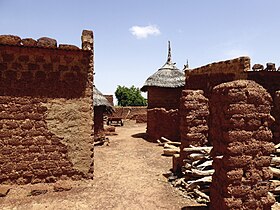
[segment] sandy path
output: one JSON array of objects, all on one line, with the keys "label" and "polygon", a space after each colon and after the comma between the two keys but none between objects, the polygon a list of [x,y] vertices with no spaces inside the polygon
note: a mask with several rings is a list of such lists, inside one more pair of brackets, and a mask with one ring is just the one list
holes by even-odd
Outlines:
[{"label": "sandy path", "polygon": [[[117,127],[117,136],[110,137],[110,146],[95,147],[95,180],[85,181],[67,182],[73,187],[72,190],[65,192],[52,192],[52,184],[29,185],[23,186],[13,186],[8,196],[4,198],[0,198],[0,209],[97,209],[180,209],[194,204],[192,200],[185,199],[178,194],[169,184],[163,175],[171,168],[171,158],[161,156],[162,148],[139,137],[141,133],[145,132],[145,124],[138,124],[127,122],[124,127]],[[37,196],[27,197],[27,195],[34,186],[49,189],[47,194]]]}]

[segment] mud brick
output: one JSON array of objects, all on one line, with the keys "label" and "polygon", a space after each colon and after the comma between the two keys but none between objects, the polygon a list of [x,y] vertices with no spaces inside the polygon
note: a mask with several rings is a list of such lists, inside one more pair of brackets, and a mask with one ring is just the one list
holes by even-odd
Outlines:
[{"label": "mud brick", "polygon": [[75,174],[76,171],[71,167],[61,167],[61,168],[63,172],[63,174],[70,176],[74,174]]},{"label": "mud brick", "polygon": [[35,109],[34,108],[32,105],[28,104],[24,105],[23,104],[20,108],[22,112],[31,112]]},{"label": "mud brick", "polygon": [[52,144],[57,145],[61,145],[62,143],[61,142],[61,138],[57,137],[58,136],[53,136],[51,139]]},{"label": "mud brick", "polygon": [[42,55],[36,55],[35,58],[36,63],[41,63],[45,62],[45,57]]},{"label": "mud brick", "polygon": [[[228,120],[222,120],[221,123],[222,129],[243,129],[245,128],[244,124],[245,126],[245,119],[242,117],[232,117]],[[218,124],[220,123],[218,122],[217,122]]]},{"label": "mud brick", "polygon": [[29,55],[22,55],[18,56],[18,61],[26,63],[29,62],[30,58],[29,60]]},{"label": "mud brick", "polygon": [[255,199],[249,199],[244,201],[242,206],[243,206],[244,209],[261,209],[261,202]]},{"label": "mud brick", "polygon": [[29,162],[23,161],[18,163],[17,163],[15,167],[15,170],[18,171],[26,171],[30,169],[29,164]]},{"label": "mud brick", "polygon": [[38,167],[36,170],[33,170],[34,175],[38,177],[46,177],[50,175],[50,172],[47,170],[41,168],[39,171]]},{"label": "mud brick", "polygon": [[257,113],[257,110],[254,104],[246,104],[242,103],[244,104],[231,104],[225,107],[224,106],[224,111],[225,115],[229,115],[231,116],[237,114],[244,115]]},{"label": "mud brick", "polygon": [[13,114],[13,119],[18,120],[25,120],[26,118],[25,114],[23,113],[15,113],[17,114]]},{"label": "mud brick", "polygon": [[27,148],[25,148],[22,152],[23,156],[22,154],[21,160],[24,161],[34,161],[38,156],[38,154],[34,153],[30,153],[29,149]]},{"label": "mud brick", "polygon": [[53,152],[57,150],[57,147],[53,145],[44,145],[43,147],[45,152]]},{"label": "mud brick", "polygon": [[67,153],[68,151],[67,146],[63,145],[62,144],[59,148],[58,146],[58,151],[62,153]]},{"label": "mud brick", "polygon": [[272,131],[268,129],[264,130],[259,129],[259,130],[254,132],[253,136],[256,140],[265,141],[272,141],[272,137],[273,137]]},{"label": "mud brick", "polygon": [[48,110],[47,107],[43,106],[39,106],[38,105],[37,110],[39,113],[44,113]]},{"label": "mud brick", "polygon": [[63,161],[59,161],[58,164],[60,167],[71,167],[72,166],[70,162],[66,160],[61,160]]},{"label": "mud brick", "polygon": [[264,182],[258,183],[252,187],[252,193],[256,199],[257,197],[258,201],[261,197],[266,197],[266,196],[270,189],[270,184],[267,180],[267,182]]},{"label": "mud brick", "polygon": [[40,162],[34,162],[30,164],[30,167],[34,169],[44,169],[45,167],[45,165]]},{"label": "mud brick", "polygon": [[22,70],[23,69],[22,64],[21,64],[17,62],[14,63],[13,62],[11,68],[14,70]]},{"label": "mud brick", "polygon": [[31,171],[27,170],[29,171],[24,171],[22,172],[22,176],[25,178],[33,177],[33,172],[30,170]]},{"label": "mud brick", "polygon": [[34,129],[32,129],[28,131],[29,136],[33,137],[37,136],[41,136],[44,134],[42,132]]},{"label": "mud brick", "polygon": [[63,174],[63,172],[61,168],[51,168],[53,169],[49,169],[49,171],[52,175],[57,176],[59,176]]},{"label": "mud brick", "polygon": [[58,167],[56,163],[54,161],[48,160],[50,161],[44,161],[45,168],[48,169],[57,168]]},{"label": "mud brick", "polygon": [[38,64],[34,63],[28,63],[28,70],[34,71],[35,70],[40,70],[40,66]]},{"label": "mud brick", "polygon": [[59,71],[68,71],[68,66],[64,65],[59,65],[58,68]]},{"label": "mud brick", "polygon": [[224,193],[223,194],[225,195],[232,196],[236,198],[243,198],[251,192],[251,186],[247,185],[234,185],[230,184],[230,185],[226,187],[223,189]]},{"label": "mud brick", "polygon": [[18,137],[11,137],[13,138],[9,138],[7,141],[7,144],[13,146],[17,146],[22,144],[21,139],[20,137],[16,138]]},{"label": "mud brick", "polygon": [[15,55],[14,54],[4,53],[2,55],[3,61],[4,63],[8,62],[8,63],[12,62],[15,58]]},{"label": "mud brick", "polygon": [[39,160],[37,161],[42,161],[49,160],[50,159],[48,155],[46,154],[39,154],[37,158]]},{"label": "mud brick", "polygon": [[0,63],[0,71],[6,71],[7,69],[7,63]]},{"label": "mud brick", "polygon": [[253,130],[251,131],[255,130],[258,130],[261,125],[262,125],[262,121],[259,119],[252,118],[254,119],[250,119],[246,120],[245,126],[246,128],[246,130]]},{"label": "mud brick", "polygon": [[19,125],[16,121],[7,121],[5,124],[5,126],[9,129],[14,129],[20,126]]},{"label": "mud brick", "polygon": [[0,149],[0,154],[4,155],[8,155],[12,153],[13,151],[13,147],[11,146],[5,146],[1,148]]},{"label": "mud brick", "polygon": [[263,155],[269,155],[275,152],[276,148],[275,150],[274,143],[270,142],[264,142],[266,141],[262,142],[261,143],[261,150]]},{"label": "mud brick", "polygon": [[16,101],[16,103],[20,104],[21,105],[26,105],[30,103],[31,103],[30,98],[28,98],[18,97]]},{"label": "mud brick", "polygon": [[59,63],[60,61],[60,56],[55,55],[51,55],[51,59],[52,63]]},{"label": "mud brick", "polygon": [[266,167],[270,166],[271,160],[272,158],[269,156],[256,156],[253,160],[255,164],[255,165],[257,168]]},{"label": "mud brick", "polygon": [[39,145],[49,145],[50,143],[46,137],[44,136],[37,136],[39,137],[35,137],[36,144]]},{"label": "mud brick", "polygon": [[14,165],[11,163],[4,163],[4,164],[0,166],[1,172],[5,174],[10,173],[11,173],[14,168]]},{"label": "mud brick", "polygon": [[34,122],[35,128],[42,128],[40,127],[45,128],[47,127],[47,126],[45,122],[43,121],[36,121]]},{"label": "mud brick", "polygon": [[71,71],[73,71],[77,72],[81,71],[81,68],[78,66],[76,65],[71,67]]},{"label": "mud brick", "polygon": [[0,130],[0,138],[6,138],[4,137],[10,138],[12,136],[12,132],[9,130]]},{"label": "mud brick", "polygon": [[29,130],[33,128],[34,124],[34,123],[29,120],[26,120],[26,121],[22,123],[21,128],[24,129]]},{"label": "mud brick", "polygon": [[0,176],[0,182],[2,183],[4,181],[9,179],[9,176],[7,174],[1,173]]},{"label": "mud brick", "polygon": [[43,64],[43,69],[45,69],[47,71],[52,71],[53,69],[53,64],[49,63],[45,64]]},{"label": "mud brick", "polygon": [[226,168],[240,168],[244,167],[249,164],[250,164],[252,160],[252,156],[248,155],[236,156],[237,157],[233,156],[229,156],[225,155],[222,160],[223,164]]},{"label": "mud brick", "polygon": [[35,77],[36,81],[44,82],[42,81],[46,80],[46,76],[47,77],[45,72],[43,71],[38,71],[35,73]]},{"label": "mud brick", "polygon": [[251,183],[256,183],[262,181],[262,174],[263,174],[262,170],[257,170],[259,169],[251,168],[253,169],[249,169],[245,171],[244,172],[244,176],[248,181],[249,179]]},{"label": "mud brick", "polygon": [[238,130],[236,131],[231,131],[223,132],[223,138],[225,142],[229,142],[242,141],[247,141],[251,140],[253,136],[253,132],[249,131],[242,130]]},{"label": "mud brick", "polygon": [[54,153],[49,153],[48,155],[49,159],[55,160],[59,160],[62,159],[62,155],[57,152],[52,152]]},{"label": "mud brick", "polygon": [[25,138],[23,138],[22,143],[22,145],[26,146],[30,146],[36,144],[33,138],[27,137]]},{"label": "mud brick", "polygon": [[39,146],[31,145],[29,148],[30,153],[31,152],[38,153],[42,151],[42,150]]},{"label": "mud brick", "polygon": [[37,113],[29,113],[28,116],[29,119],[34,120],[42,120],[43,118],[43,116],[41,114]]},{"label": "mud brick", "polygon": [[260,199],[262,206],[263,204],[263,209],[271,209],[271,207],[276,201],[273,195],[269,194],[265,197],[262,197],[261,200]]},{"label": "mud brick", "polygon": [[241,209],[242,204],[242,200],[239,198],[223,198],[221,203],[220,204],[218,208],[222,207],[222,209]]}]

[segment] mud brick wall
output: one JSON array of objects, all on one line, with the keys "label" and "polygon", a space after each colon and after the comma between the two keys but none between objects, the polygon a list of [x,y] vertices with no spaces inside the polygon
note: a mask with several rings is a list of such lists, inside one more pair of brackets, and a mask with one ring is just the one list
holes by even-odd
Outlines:
[{"label": "mud brick wall", "polygon": [[203,90],[206,96],[209,96],[213,87],[219,84],[239,79],[246,79],[247,77],[245,73],[250,70],[250,57],[241,57],[235,59],[218,62],[213,63],[197,68],[190,70],[185,71],[186,81],[186,89],[198,89]]},{"label": "mud brick wall", "polygon": [[98,138],[104,136],[104,126],[103,115],[105,108],[105,106],[95,106],[94,109],[94,136],[96,140]]},{"label": "mud brick wall", "polygon": [[180,100],[182,88],[167,88],[153,87],[149,87],[148,90],[148,109],[159,108],[165,108],[166,110],[175,109],[179,109]]},{"label": "mud brick wall", "polygon": [[253,81],[243,80],[239,80],[222,84],[214,87],[210,102],[211,119],[209,124],[211,138],[213,145],[212,155],[214,160],[213,165],[215,172],[212,178],[212,183],[210,189],[210,209],[271,209],[271,205],[276,201],[268,193],[270,187],[269,180],[272,176],[269,166],[271,161],[270,154],[274,152],[274,145],[272,142],[272,133],[269,127],[274,120],[270,114],[272,102],[270,94],[261,86]]},{"label": "mud brick wall", "polygon": [[195,146],[205,146],[208,141],[208,120],[209,114],[208,99],[204,97],[203,91],[199,90],[183,90],[181,100],[179,112],[180,112],[180,131],[181,141],[180,152],[180,156],[182,160],[186,158],[183,149],[190,146],[190,145]]},{"label": "mud brick wall", "polygon": [[[85,177],[90,179],[93,175],[93,98],[92,94],[93,76],[93,48],[82,50],[76,47],[56,47],[56,41],[45,45],[43,39],[31,46],[24,44],[23,39],[17,44],[10,42],[5,43],[5,37],[0,37],[0,127],[0,183],[29,183],[54,181],[64,176],[80,178]],[[87,38],[93,38],[92,31],[86,31]]]},{"label": "mud brick wall", "polygon": [[127,119],[136,120],[138,116],[147,115],[147,107],[145,106],[133,106],[121,107],[115,106],[114,109],[115,109],[115,113],[113,113],[113,117],[122,117],[123,119]]},{"label": "mud brick wall", "polygon": [[178,109],[172,110],[167,110],[163,108],[156,108],[152,109],[148,109],[147,114],[147,132],[149,140],[154,141],[155,141],[161,137],[165,137],[171,140],[176,141],[180,141],[180,133],[179,126],[180,122],[179,113]]},{"label": "mud brick wall", "polygon": [[280,91],[276,91],[274,96],[273,105],[273,115],[275,119],[275,121],[273,125],[272,126],[273,136],[273,140],[275,144],[276,144],[280,143]]}]

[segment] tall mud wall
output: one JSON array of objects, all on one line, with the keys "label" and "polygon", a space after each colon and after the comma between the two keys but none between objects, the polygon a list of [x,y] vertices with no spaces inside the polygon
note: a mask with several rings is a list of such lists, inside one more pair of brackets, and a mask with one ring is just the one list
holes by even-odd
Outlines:
[{"label": "tall mud wall", "polygon": [[[93,74],[93,47],[83,50],[66,44],[56,49],[56,41],[47,38],[34,41],[34,45],[28,45],[24,40],[14,43],[10,36],[0,36],[0,44],[0,161],[0,183],[13,183],[46,182],[55,181],[64,176],[76,178],[84,177],[89,178],[93,176],[93,103],[92,96]],[[93,39],[91,30],[86,33],[89,38]]]},{"label": "tall mud wall", "polygon": [[174,141],[180,141],[180,137],[179,124],[180,120],[179,115],[179,111],[177,110],[172,110],[172,109],[168,111],[166,109],[162,108],[155,108],[153,109],[148,109],[147,114],[147,131],[148,137],[151,141],[155,141],[161,137],[164,137],[170,139]]},{"label": "tall mud wall", "polygon": [[275,200],[268,193],[270,186],[269,179],[273,177],[269,167],[271,160],[270,154],[274,152],[274,145],[272,142],[272,133],[269,127],[274,120],[270,114],[272,102],[271,96],[263,87],[252,81],[240,80],[231,82],[222,84],[214,88],[210,102],[211,119],[210,124],[210,135],[213,145],[212,155],[214,160],[213,165],[215,172],[212,178],[212,183],[210,189],[210,209],[219,209],[223,210],[230,209],[270,209]]}]

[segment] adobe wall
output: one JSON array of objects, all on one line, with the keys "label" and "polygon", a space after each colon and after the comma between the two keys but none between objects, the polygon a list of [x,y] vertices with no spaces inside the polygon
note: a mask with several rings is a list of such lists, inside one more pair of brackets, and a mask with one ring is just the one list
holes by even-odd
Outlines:
[{"label": "adobe wall", "polygon": [[145,118],[146,115],[147,117],[147,107],[145,106],[129,106],[123,107],[115,106],[114,109],[115,109],[115,113],[113,113],[113,116],[116,117],[123,117],[121,118],[126,119],[137,120],[139,118]]},{"label": "adobe wall", "polygon": [[27,183],[55,181],[63,176],[78,178],[85,177],[89,178],[93,176],[93,99],[92,95],[93,73],[93,51],[86,43],[93,44],[85,37],[92,37],[92,32],[84,31],[82,36],[84,51],[76,47],[56,48],[56,44],[38,45],[39,39],[33,46],[25,45],[23,41],[18,44],[11,42],[3,43],[4,39],[0,38],[0,144],[0,183]]},{"label": "adobe wall", "polygon": [[203,90],[207,97],[210,94],[212,89],[217,85],[222,83],[231,81],[239,79],[247,79],[245,72],[250,70],[250,57],[241,57],[235,59],[218,62],[213,63],[197,68],[190,70],[185,70],[186,81],[186,85],[185,89],[192,89],[197,90],[195,89]]},{"label": "adobe wall", "polygon": [[179,107],[180,102],[181,92],[183,89],[184,88],[168,88],[152,87],[148,87],[148,109],[159,108],[164,108],[167,110],[174,109],[178,109]]},{"label": "adobe wall", "polygon": [[147,114],[147,132],[149,140],[154,141],[155,141],[161,137],[164,137],[174,141],[180,141],[180,132],[179,128],[180,122],[179,112],[178,109],[174,110],[172,109],[167,111],[166,109],[162,108],[155,108],[153,109],[148,109]]},{"label": "adobe wall", "polygon": [[269,93],[261,86],[253,81],[243,80],[235,81],[221,84],[215,87],[211,96],[210,105],[211,118],[210,123],[210,134],[214,149],[210,152],[213,157],[213,165],[215,172],[212,177],[212,183],[210,189],[210,209],[219,209],[223,210],[232,209],[271,209],[275,199],[269,195],[270,185],[269,179],[272,179],[272,173],[269,168],[271,160],[270,154],[274,152],[274,145],[272,142],[272,133],[269,127],[273,122],[273,118],[270,114],[272,103],[272,99]]}]

